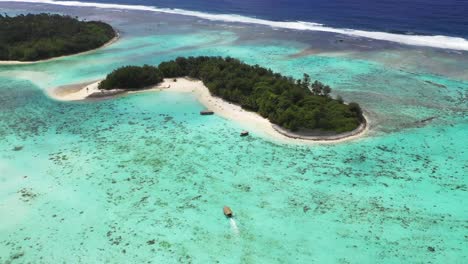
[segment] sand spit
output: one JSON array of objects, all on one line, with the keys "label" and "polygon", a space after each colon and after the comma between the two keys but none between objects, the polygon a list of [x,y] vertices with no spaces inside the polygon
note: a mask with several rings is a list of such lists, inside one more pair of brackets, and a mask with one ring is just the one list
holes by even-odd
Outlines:
[{"label": "sand spit", "polygon": [[319,142],[324,143],[334,143],[357,139],[363,137],[368,131],[369,124],[366,122],[353,131],[335,135],[317,135],[313,136],[303,135],[286,130],[273,124],[268,120],[254,112],[246,111],[239,106],[225,101],[221,98],[212,96],[208,88],[204,85],[202,81],[185,78],[179,78],[175,79],[165,79],[162,83],[144,90],[126,92],[118,89],[109,91],[104,91],[97,89],[100,81],[96,81],[73,85],[63,86],[54,89],[49,92],[49,96],[57,100],[66,101],[77,101],[135,93],[150,92],[156,91],[161,92],[193,93],[200,102],[208,109],[222,117],[239,123],[247,129],[254,131],[258,134],[274,140],[276,142],[289,144],[293,143],[307,144]]}]

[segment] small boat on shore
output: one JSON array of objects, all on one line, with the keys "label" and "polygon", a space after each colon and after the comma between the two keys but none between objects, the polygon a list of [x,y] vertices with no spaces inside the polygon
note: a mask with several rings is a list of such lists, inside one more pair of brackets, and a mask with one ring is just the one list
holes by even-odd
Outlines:
[{"label": "small boat on shore", "polygon": [[215,113],[213,111],[207,110],[202,110],[204,111],[200,111],[200,115],[212,115]]},{"label": "small boat on shore", "polygon": [[223,208],[223,212],[226,217],[231,218],[233,215],[232,211],[228,206],[224,206]]},{"label": "small boat on shore", "polygon": [[242,131],[240,134],[241,137],[244,137],[249,135],[249,132],[247,131]]}]

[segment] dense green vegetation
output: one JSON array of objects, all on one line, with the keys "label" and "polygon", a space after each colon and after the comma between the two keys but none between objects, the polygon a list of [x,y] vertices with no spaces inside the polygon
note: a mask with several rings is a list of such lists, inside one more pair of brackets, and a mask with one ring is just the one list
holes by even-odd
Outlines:
[{"label": "dense green vegetation", "polygon": [[[252,66],[233,58],[209,57],[189,57],[161,63],[157,68],[149,66],[139,67],[132,67],[128,66],[112,72],[101,85],[107,89],[128,87],[133,89],[154,84],[163,77],[172,78],[187,76],[202,80],[212,94],[239,105],[248,110],[255,111],[272,122],[290,130],[313,130],[317,129],[338,132],[344,132],[354,130],[364,121],[361,109],[357,103],[344,104],[341,97],[334,99],[330,97],[331,88],[317,81],[312,82],[309,75],[305,74],[303,80],[295,80],[256,65]],[[148,77],[151,73],[155,74],[153,78]]]},{"label": "dense green vegetation", "polygon": [[97,48],[103,45],[117,35],[112,27],[106,23],[94,21],[80,21],[72,17],[47,14],[29,14],[12,17],[0,15],[0,60],[34,61],[44,59],[65,55],[73,54]]},{"label": "dense green vegetation", "polygon": [[99,85],[99,89],[109,90],[112,89],[117,89],[136,90],[148,87],[149,86],[157,84],[163,81],[163,76],[161,72],[157,67],[146,65],[141,67],[137,66],[126,66],[115,70],[106,77]]}]

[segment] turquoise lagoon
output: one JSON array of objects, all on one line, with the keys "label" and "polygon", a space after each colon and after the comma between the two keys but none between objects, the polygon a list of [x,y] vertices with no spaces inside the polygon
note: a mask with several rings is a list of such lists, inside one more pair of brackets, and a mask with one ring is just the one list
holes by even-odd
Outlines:
[{"label": "turquoise lagoon", "polygon": [[[334,40],[336,35],[285,31],[246,25],[217,24],[192,18],[133,11],[120,12],[87,8],[61,8],[43,5],[18,7],[10,3],[8,11],[22,10],[51,11],[107,20],[123,35],[117,43],[98,51],[37,64],[0,66],[0,263],[347,263],[465,263],[468,257],[467,130],[468,54],[396,45],[367,51],[352,47],[321,51],[327,45],[315,46],[303,34]],[[162,92],[132,95],[109,100],[73,103],[53,101],[44,92],[57,86],[99,79],[114,68],[129,64],[156,64],[177,56],[213,55],[238,57],[248,63],[264,65],[288,75],[300,77],[305,71],[315,78],[332,85],[335,93],[363,105],[371,121],[370,132],[363,138],[345,143],[304,145],[277,143],[254,132],[247,139],[237,136],[244,126],[216,116],[202,117],[197,114],[203,107],[192,95]],[[229,205],[235,213],[234,223],[222,215],[222,205]],[[316,53],[296,56],[306,49],[317,49]],[[428,62],[418,67],[418,61]]]}]

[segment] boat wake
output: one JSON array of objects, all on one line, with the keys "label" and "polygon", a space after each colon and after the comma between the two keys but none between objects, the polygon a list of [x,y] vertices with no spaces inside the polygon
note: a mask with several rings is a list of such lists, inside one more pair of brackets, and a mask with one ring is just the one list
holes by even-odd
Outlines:
[{"label": "boat wake", "polygon": [[160,8],[152,6],[115,4],[107,3],[99,3],[72,1],[33,0],[0,0],[0,2],[16,2],[39,3],[65,6],[88,7],[127,10],[139,10],[181,15],[196,17],[213,21],[217,21],[241,23],[255,24],[269,26],[275,28],[280,28],[298,30],[304,30],[328,32],[342,34],[357,37],[363,37],[371,39],[381,40],[399,43],[409,45],[424,46],[438,48],[468,51],[468,40],[459,37],[441,36],[407,35],[394,33],[369,31],[328,27],[317,23],[298,21],[273,21],[232,14],[214,14],[188,10],[178,9]]},{"label": "boat wake", "polygon": [[236,222],[233,218],[229,218],[230,222],[231,229],[232,231],[235,235],[239,235],[240,231],[239,233],[239,229]]}]

